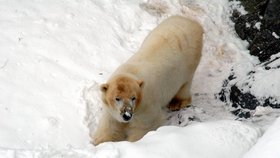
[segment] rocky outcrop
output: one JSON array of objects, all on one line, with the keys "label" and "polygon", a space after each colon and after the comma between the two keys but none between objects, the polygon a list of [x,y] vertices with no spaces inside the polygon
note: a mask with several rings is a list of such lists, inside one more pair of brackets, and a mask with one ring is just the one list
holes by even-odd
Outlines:
[{"label": "rocky outcrop", "polygon": [[[235,24],[235,29],[240,38],[244,40],[247,40],[249,44],[248,49],[251,55],[258,57],[260,63],[258,66],[263,68],[265,72],[266,71],[270,71],[272,69],[280,69],[280,54],[279,57],[272,56],[280,53],[280,2],[279,0],[241,0],[241,4],[243,5],[245,9],[249,13],[242,15],[237,11],[233,11],[232,19]],[[235,80],[240,76],[236,76],[234,67],[230,76],[224,81],[223,88],[217,96],[220,100],[229,104],[236,109],[232,111],[236,116],[247,118],[251,116],[250,110],[254,110],[258,106],[269,106],[273,108],[280,108],[279,99],[272,96],[261,96],[256,97],[251,92],[251,85],[255,82],[254,79],[258,72],[252,71],[247,74],[246,79],[241,79]],[[280,83],[278,85],[274,85],[280,87]]]},{"label": "rocky outcrop", "polygon": [[[280,52],[280,1],[274,0],[267,1],[261,0],[257,5],[256,1],[251,2],[250,0],[243,0],[243,4],[250,6],[246,7],[251,11],[247,14],[241,15],[236,12],[233,15],[233,19],[235,23],[235,29],[240,38],[249,42],[249,46],[250,54],[258,57],[261,62],[269,60],[271,56]],[[250,5],[251,3],[255,5]]]}]

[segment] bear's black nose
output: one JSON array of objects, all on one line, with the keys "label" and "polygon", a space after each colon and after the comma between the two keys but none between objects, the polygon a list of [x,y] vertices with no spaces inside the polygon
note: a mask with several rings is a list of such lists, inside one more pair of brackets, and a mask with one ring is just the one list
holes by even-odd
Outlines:
[{"label": "bear's black nose", "polygon": [[124,117],[122,118],[126,121],[128,121],[132,118],[132,114],[131,114],[127,112],[125,112],[122,117]]}]

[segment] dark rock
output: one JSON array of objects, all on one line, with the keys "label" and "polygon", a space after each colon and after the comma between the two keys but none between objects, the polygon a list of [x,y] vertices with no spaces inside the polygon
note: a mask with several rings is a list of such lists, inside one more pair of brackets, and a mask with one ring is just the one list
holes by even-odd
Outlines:
[{"label": "dark rock", "polygon": [[234,74],[230,74],[232,75],[229,75],[228,79],[229,81],[237,78],[236,77]]},{"label": "dark rock", "polygon": [[276,102],[278,101],[277,100],[271,97],[270,97],[266,99],[265,100],[263,106],[269,106],[273,108],[280,108],[280,104]]},{"label": "dark rock", "polygon": [[239,18],[241,15],[241,14],[238,10],[234,9],[232,14],[230,18],[235,24],[236,22]]},{"label": "dark rock", "polygon": [[246,40],[250,43],[252,42],[255,37],[256,33],[260,32],[259,31],[256,26],[256,22],[257,23],[261,21],[260,17],[258,13],[253,13],[251,14],[242,15],[236,20],[235,24],[235,28],[236,32],[239,36],[241,39]]},{"label": "dark rock", "polygon": [[280,16],[280,1],[278,0],[269,0],[269,1],[266,8],[264,15],[264,18],[270,20],[278,20],[279,22]]},{"label": "dark rock", "polygon": [[[252,42],[252,43],[249,47],[250,53],[251,55],[258,56],[259,60],[262,62],[269,60],[271,56],[280,52],[280,41],[279,37],[278,39],[274,36],[272,31],[268,29],[264,29],[263,31],[256,33],[255,37]],[[280,30],[280,27],[279,28]]]},{"label": "dark rock", "polygon": [[[272,21],[262,20],[257,12],[252,14],[248,14],[240,16],[236,21],[235,25],[235,29],[240,38],[249,42],[249,46],[248,49],[250,50],[250,54],[258,57],[261,62],[263,62],[269,60],[271,56],[280,52],[280,38],[278,37],[280,34],[280,21]],[[261,25],[259,29],[257,25]]]},{"label": "dark rock", "polygon": [[228,85],[229,87],[229,82],[237,77],[234,76],[234,74],[230,74],[232,75],[229,75],[228,79],[224,80],[221,91],[217,94],[215,96],[216,98],[224,102],[227,102],[227,96],[226,96],[229,92]]},{"label": "dark rock", "polygon": [[251,113],[247,111],[248,112],[245,112],[240,109],[235,109],[237,110],[232,111],[232,115],[233,114],[239,117],[240,118],[246,118],[246,119],[251,117]]},{"label": "dark rock", "polygon": [[264,12],[268,2],[268,0],[240,0],[241,4],[244,6],[245,10],[249,12],[250,13],[260,12]]},{"label": "dark rock", "polygon": [[[232,18],[235,23],[235,29],[240,38],[249,42],[249,46],[250,54],[258,57],[261,62],[269,60],[271,56],[280,52],[280,40],[278,36],[280,35],[280,9],[274,7],[280,5],[280,1],[272,0],[267,1],[259,0],[252,1],[248,0],[240,0],[245,5],[245,9],[249,9],[249,13],[245,15],[241,15],[235,10],[233,13]],[[265,18],[261,18],[262,15]]]},{"label": "dark rock", "polygon": [[278,20],[268,20],[264,19],[263,26],[263,28],[265,28],[271,31],[271,32],[275,32],[276,34],[280,35],[280,28],[279,30],[280,26],[280,16]]},{"label": "dark rock", "polygon": [[279,68],[280,65],[276,65],[274,64],[274,66],[272,66],[270,65],[274,63],[273,62],[278,62],[276,61],[280,59],[280,57],[277,57],[264,63],[263,66],[264,66],[266,70],[268,70],[272,68],[273,69],[275,69]]},{"label": "dark rock", "polygon": [[255,110],[257,106],[261,105],[260,104],[256,97],[249,93],[248,92],[244,93],[235,85],[234,85],[231,87],[230,98],[231,103],[232,101],[233,107],[238,107],[240,106],[242,108],[251,110]]}]

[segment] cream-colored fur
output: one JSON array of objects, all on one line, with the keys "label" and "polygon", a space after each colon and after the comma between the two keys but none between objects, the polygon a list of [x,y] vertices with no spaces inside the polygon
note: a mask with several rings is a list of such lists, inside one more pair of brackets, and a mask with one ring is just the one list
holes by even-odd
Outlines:
[{"label": "cream-colored fur", "polygon": [[[101,88],[104,102],[103,115],[96,131],[93,137],[93,144],[97,144],[108,141],[119,141],[123,140],[134,141],[138,140],[144,136],[148,131],[155,130],[164,123],[166,117],[164,108],[167,106],[172,110],[178,110],[186,106],[191,103],[191,96],[190,89],[193,76],[201,56],[203,29],[197,22],[180,16],[172,16],[164,21],[150,33],[143,43],[139,51],[117,69],[112,75],[106,84],[102,84]],[[127,108],[133,117],[129,120],[123,120],[123,116]]]}]

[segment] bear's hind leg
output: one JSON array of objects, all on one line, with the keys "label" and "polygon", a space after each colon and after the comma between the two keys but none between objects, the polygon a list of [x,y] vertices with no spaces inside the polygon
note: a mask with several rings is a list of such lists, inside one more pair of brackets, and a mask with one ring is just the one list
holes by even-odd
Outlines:
[{"label": "bear's hind leg", "polygon": [[191,104],[192,100],[191,94],[190,91],[191,82],[188,82],[183,85],[175,96],[170,102],[168,106],[169,110],[173,111],[177,111],[183,108],[187,107]]}]

